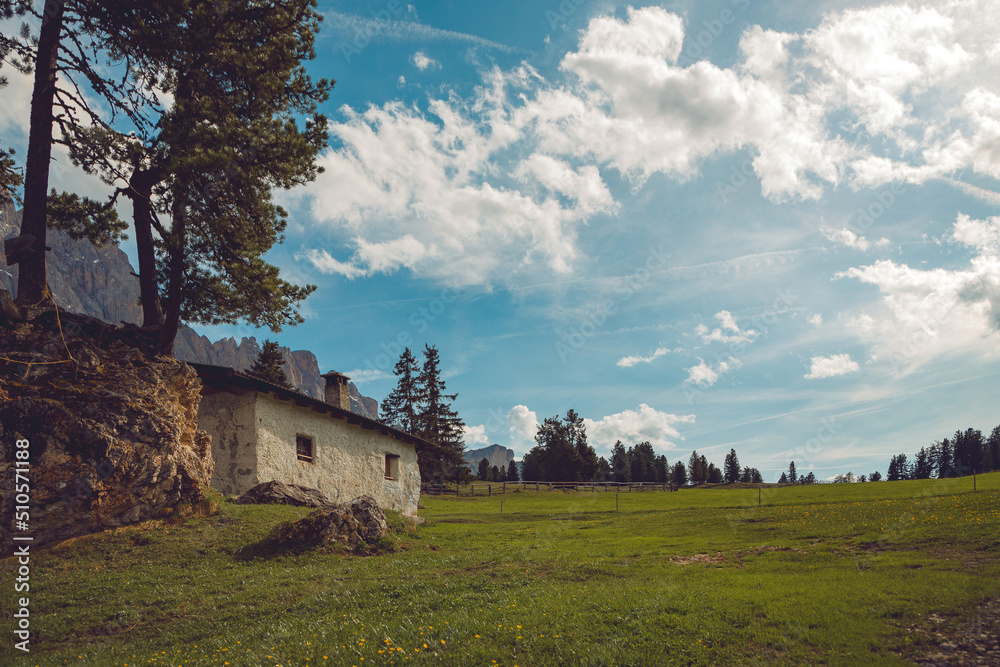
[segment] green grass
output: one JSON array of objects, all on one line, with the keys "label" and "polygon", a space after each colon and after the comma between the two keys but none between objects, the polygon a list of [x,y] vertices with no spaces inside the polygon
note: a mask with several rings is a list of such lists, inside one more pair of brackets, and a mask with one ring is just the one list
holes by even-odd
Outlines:
[{"label": "green grass", "polygon": [[[0,650],[0,664],[63,665],[375,665],[409,663],[468,665],[853,664],[899,664],[929,647],[910,629],[934,612],[955,626],[1000,589],[1000,474],[979,476],[975,495],[971,479],[795,487],[762,490],[762,508],[755,488],[708,488],[669,493],[525,492],[489,497],[431,497],[422,499],[427,523],[415,531],[400,528],[392,543],[379,544],[381,555],[275,551],[266,539],[276,525],[308,513],[297,508],[221,503],[219,515],[172,524],[148,524],[75,540],[32,553],[31,621],[35,636],[29,661],[13,652],[10,632]],[[14,561],[2,561],[3,586],[13,591]],[[6,627],[13,623],[5,604]]]}]

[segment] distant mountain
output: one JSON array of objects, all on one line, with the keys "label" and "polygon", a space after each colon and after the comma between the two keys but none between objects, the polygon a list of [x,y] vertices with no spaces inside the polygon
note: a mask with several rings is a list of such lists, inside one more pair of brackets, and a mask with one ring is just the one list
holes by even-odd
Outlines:
[{"label": "distant mountain", "polygon": [[[56,303],[67,310],[92,316],[112,324],[130,323],[142,324],[139,283],[125,253],[116,246],[97,248],[87,240],[75,241],[64,232],[49,229],[45,243],[51,248],[47,268],[49,285]],[[245,337],[238,342],[232,337],[213,342],[188,327],[181,327],[175,342],[175,357],[181,360],[232,367],[237,370],[248,370],[260,350],[257,339]],[[284,369],[291,384],[304,393],[322,400],[324,396],[324,381],[321,377],[316,356],[310,351],[281,348],[285,359]],[[0,240],[20,235],[21,212],[11,207],[0,206]],[[350,383],[351,411],[378,420],[378,401],[361,395],[354,383]],[[16,297],[17,266],[7,267],[5,254],[0,250],[0,287]]]},{"label": "distant mountain", "polygon": [[471,467],[474,472],[478,469],[479,462],[484,458],[488,459],[490,466],[494,466],[507,468],[509,464],[514,458],[515,454],[513,450],[501,446],[496,443],[487,447],[473,450],[466,450],[464,454],[465,460]]}]

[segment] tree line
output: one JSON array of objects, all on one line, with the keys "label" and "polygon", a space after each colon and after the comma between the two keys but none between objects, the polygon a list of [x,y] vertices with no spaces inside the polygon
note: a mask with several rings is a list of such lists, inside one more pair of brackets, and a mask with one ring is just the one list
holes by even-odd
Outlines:
[{"label": "tree line", "polygon": [[889,481],[958,477],[1000,470],[1000,424],[992,429],[988,438],[978,429],[969,428],[964,431],[957,430],[951,438],[945,438],[919,450],[911,461],[904,453],[893,456],[890,461],[885,479]]},{"label": "tree line", "polygon": [[509,482],[517,482],[521,481],[516,462],[511,460],[508,466],[490,466],[488,458],[484,458],[479,461],[477,469],[477,478],[482,481]]}]

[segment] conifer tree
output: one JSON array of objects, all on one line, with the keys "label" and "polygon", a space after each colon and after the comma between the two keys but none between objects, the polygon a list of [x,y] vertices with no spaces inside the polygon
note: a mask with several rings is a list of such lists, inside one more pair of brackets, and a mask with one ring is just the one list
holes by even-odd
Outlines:
[{"label": "conifer tree", "polygon": [[795,465],[794,461],[791,461],[789,465],[788,474],[788,481],[793,484],[798,482],[798,476]]},{"label": "conifer tree", "polygon": [[269,340],[265,340],[259,353],[247,373],[266,381],[287,388],[292,388],[283,369],[284,357],[277,343]]},{"label": "conifer tree", "polygon": [[491,480],[500,482],[505,481],[505,469],[501,470],[498,466],[494,465],[491,469]]},{"label": "conifer tree", "polygon": [[741,468],[735,449],[731,449],[729,454],[726,455],[723,468],[724,478],[727,483],[734,483],[740,480]]},{"label": "conifer tree", "polygon": [[[26,24],[20,35],[0,35],[0,52],[21,72],[34,75],[29,115],[29,133],[23,182],[24,192],[21,234],[33,239],[27,255],[19,264],[17,299],[23,306],[41,302],[47,283],[45,245],[51,215],[48,209],[50,167],[54,142],[53,129],[58,126],[63,142],[84,126],[107,127],[119,117],[125,117],[135,132],[142,134],[151,124],[144,112],[156,103],[149,92],[154,82],[152,71],[138,66],[150,43],[116,40],[134,18],[129,9],[134,3],[111,0],[100,2],[85,2],[81,0],[47,0],[38,10],[30,0],[1,0],[0,15],[4,18],[31,16],[40,23],[38,34],[33,36]],[[171,4],[150,0],[145,5],[151,7]],[[105,206],[105,222],[111,215]]]},{"label": "conifer tree", "polygon": [[511,460],[507,468],[506,477],[506,481],[519,482],[520,478],[517,465],[515,461]]},{"label": "conifer tree", "polygon": [[687,469],[682,461],[677,461],[674,465],[671,472],[671,483],[679,487],[687,484],[688,478]]},{"label": "conifer tree", "polygon": [[629,460],[629,455],[622,442],[618,439],[612,449],[612,469],[613,481],[618,482],[629,482],[632,480],[631,473],[631,464]]},{"label": "conifer tree", "polygon": [[417,384],[419,369],[416,359],[409,348],[405,348],[394,368],[394,373],[397,379],[397,383],[395,387],[383,401],[381,407],[382,421],[386,424],[409,433],[416,433],[421,392]]},{"label": "conifer tree", "polygon": [[480,460],[478,464],[477,475],[478,479],[482,481],[487,481],[489,478],[490,468],[488,459],[484,457]]},{"label": "conifer tree", "polygon": [[425,345],[424,354],[425,359],[416,383],[419,389],[419,410],[416,422],[416,434],[433,444],[435,450],[418,452],[418,460],[422,478],[440,480],[454,478],[459,468],[465,465],[463,455],[465,447],[463,440],[464,423],[451,406],[458,394],[447,394],[440,368],[440,356],[435,346]]},{"label": "conifer tree", "polygon": [[788,477],[786,472],[782,472],[782,473],[778,481],[778,484],[785,484],[789,483],[788,481]]}]

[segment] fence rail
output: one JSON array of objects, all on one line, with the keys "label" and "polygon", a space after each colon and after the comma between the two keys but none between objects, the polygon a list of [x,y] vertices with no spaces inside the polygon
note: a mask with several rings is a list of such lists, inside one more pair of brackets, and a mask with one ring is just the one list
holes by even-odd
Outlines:
[{"label": "fence rail", "polygon": [[526,481],[524,482],[482,482],[466,485],[425,483],[421,485],[421,494],[428,495],[488,496],[499,495],[514,491],[537,491],[574,490],[596,492],[608,492],[612,490],[616,492],[678,491],[677,485],[668,483],[638,482],[552,482]]}]

